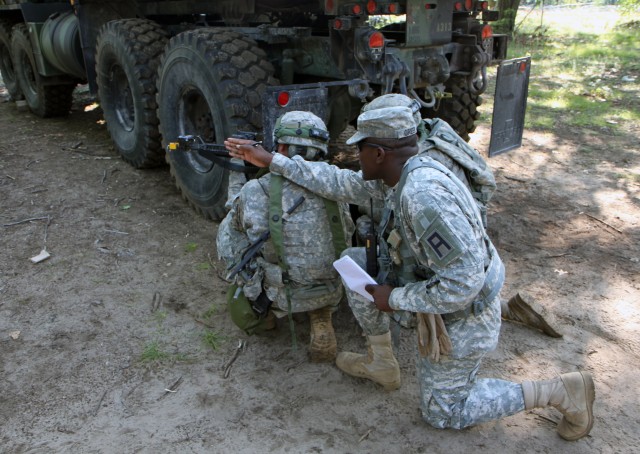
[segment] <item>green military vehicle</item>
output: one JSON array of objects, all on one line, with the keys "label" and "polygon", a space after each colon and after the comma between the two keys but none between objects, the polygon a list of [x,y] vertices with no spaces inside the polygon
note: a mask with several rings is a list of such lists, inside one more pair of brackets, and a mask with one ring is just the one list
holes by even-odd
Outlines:
[{"label": "green military vehicle", "polygon": [[[420,101],[424,117],[443,117],[466,140],[475,128],[481,96],[487,87],[486,67],[506,59],[507,37],[493,33],[490,22],[499,18],[497,12],[489,10],[487,0],[411,0],[399,1],[183,0],[73,0],[65,2],[49,0],[0,1],[0,72],[12,99],[25,101],[31,111],[42,118],[69,114],[74,87],[86,83],[99,100],[110,136],[123,159],[139,169],[167,162],[179,190],[195,209],[210,219],[223,218],[229,169],[193,152],[166,152],[167,144],[182,135],[198,135],[204,142],[217,143],[238,131],[270,131],[276,117],[287,110],[312,110],[325,119],[334,139],[355,120],[364,102],[382,94],[400,91]],[[503,84],[506,91],[500,130],[494,129],[498,152],[518,145],[521,138],[529,60],[509,64]]]}]

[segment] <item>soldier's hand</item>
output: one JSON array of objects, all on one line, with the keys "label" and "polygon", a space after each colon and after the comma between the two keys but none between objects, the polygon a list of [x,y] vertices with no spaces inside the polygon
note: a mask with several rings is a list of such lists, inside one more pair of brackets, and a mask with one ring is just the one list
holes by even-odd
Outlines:
[{"label": "soldier's hand", "polygon": [[270,165],[273,155],[264,149],[262,146],[251,140],[229,137],[224,142],[225,148],[227,149],[232,157],[239,158],[244,160],[259,167],[267,167]]},{"label": "soldier's hand", "polygon": [[365,290],[372,295],[374,299],[374,303],[379,310],[385,312],[392,312],[393,310],[389,305],[389,297],[393,287],[389,285],[377,285],[369,284],[365,286]]}]

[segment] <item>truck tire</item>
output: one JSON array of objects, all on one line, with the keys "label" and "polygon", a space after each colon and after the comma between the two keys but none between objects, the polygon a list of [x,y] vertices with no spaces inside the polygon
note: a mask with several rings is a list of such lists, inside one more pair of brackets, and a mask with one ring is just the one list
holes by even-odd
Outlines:
[{"label": "truck tire", "polygon": [[42,118],[62,116],[68,115],[71,108],[73,92],[76,84],[61,84],[51,85],[47,84],[47,78],[38,73],[34,55],[25,23],[19,24],[13,28],[11,41],[11,45],[16,79],[29,108],[33,113]]},{"label": "truck tire", "polygon": [[3,81],[11,99],[16,100],[23,99],[22,93],[20,89],[16,78],[11,48],[11,24],[4,20],[0,19],[0,71]]},{"label": "truck tire", "polygon": [[475,131],[476,127],[476,122],[480,117],[480,113],[477,108],[482,104],[482,96],[470,93],[466,78],[453,76],[446,82],[446,92],[452,93],[452,98],[443,98],[437,111],[430,109],[426,112],[426,116],[431,118],[438,117],[448,122],[459,135],[467,142],[470,140],[469,134]]},{"label": "truck tire", "polygon": [[156,109],[156,82],[158,65],[165,46],[168,40],[167,33],[155,22],[144,19],[124,19],[109,22],[103,26],[97,38],[96,55],[96,67],[98,95],[108,131],[116,148],[124,160],[136,168],[148,168],[158,166],[164,163]]},{"label": "truck tire", "polygon": [[[161,63],[158,82],[158,114],[164,146],[181,135],[198,135],[207,143],[222,143],[224,139],[239,130],[262,131],[261,97],[267,85],[276,83],[273,66],[267,61],[266,54],[254,41],[236,32],[219,29],[205,28],[183,32],[171,39]],[[165,155],[172,175],[178,188],[188,203],[205,218],[220,220],[225,216],[224,206],[227,199],[228,171],[194,153],[171,152]]]}]

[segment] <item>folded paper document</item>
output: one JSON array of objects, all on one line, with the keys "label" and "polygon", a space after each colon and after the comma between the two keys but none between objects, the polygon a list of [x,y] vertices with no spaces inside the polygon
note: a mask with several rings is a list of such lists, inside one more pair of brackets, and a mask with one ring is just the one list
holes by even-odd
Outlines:
[{"label": "folded paper document", "polygon": [[341,276],[348,288],[363,296],[368,300],[372,302],[374,301],[373,296],[364,289],[367,284],[376,284],[378,283],[352,259],[349,256],[345,256],[333,262],[333,266]]}]

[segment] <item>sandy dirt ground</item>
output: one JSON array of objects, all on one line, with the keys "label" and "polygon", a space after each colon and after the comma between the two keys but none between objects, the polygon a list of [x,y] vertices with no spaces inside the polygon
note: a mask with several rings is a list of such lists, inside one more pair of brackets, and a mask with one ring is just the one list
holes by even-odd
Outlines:
[{"label": "sandy dirt ground", "polygon": [[[589,437],[574,443],[565,442],[554,433],[559,414],[553,409],[534,410],[462,431],[436,430],[420,420],[413,331],[403,331],[397,352],[402,372],[402,389],[386,393],[370,382],[345,376],[332,364],[312,364],[307,360],[308,320],[299,317],[295,330],[301,347],[293,352],[286,323],[269,337],[245,337],[232,324],[225,309],[225,286],[215,249],[216,224],[200,218],[182,201],[166,169],[136,171],[121,160],[112,147],[99,109],[84,111],[91,100],[80,92],[70,118],[43,120],[17,109],[0,87],[0,316],[0,451],[8,453],[225,453],[229,452],[348,453],[464,453],[469,452],[640,453],[640,403],[638,383],[640,364],[640,154],[638,125],[627,125],[620,131],[563,130],[557,136],[526,131],[522,149],[489,160],[500,185],[490,210],[490,233],[508,267],[504,298],[523,291],[555,316],[555,325],[565,336],[558,340],[514,323],[503,323],[499,346],[484,363],[480,375],[516,381],[543,378],[578,369],[591,371],[596,381],[595,425]],[[345,303],[334,318],[340,348],[364,352],[364,339]],[[481,126],[471,142],[481,150],[488,149],[488,130]],[[44,248],[51,256],[38,264],[31,262]],[[241,340],[244,344],[231,368],[225,369]]]}]

